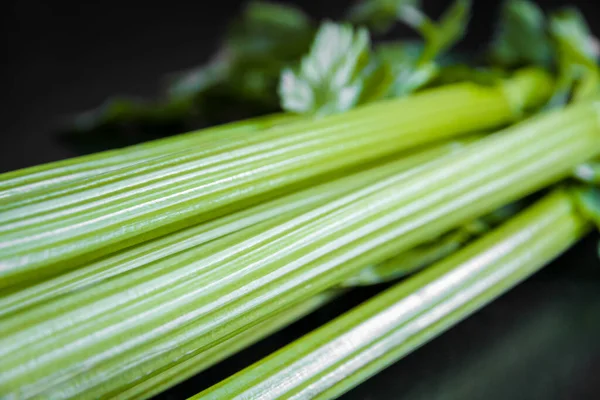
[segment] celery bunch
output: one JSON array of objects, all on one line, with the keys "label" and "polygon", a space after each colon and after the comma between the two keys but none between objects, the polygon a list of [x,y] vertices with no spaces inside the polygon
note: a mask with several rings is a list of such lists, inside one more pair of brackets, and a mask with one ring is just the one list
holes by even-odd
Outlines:
[{"label": "celery bunch", "polygon": [[[596,190],[600,137],[597,65],[585,42],[590,37],[577,13],[570,11],[546,17],[529,2],[509,1],[504,12],[504,25],[487,56],[503,69],[478,68],[445,59],[455,42],[463,36],[470,2],[459,0],[437,21],[430,20],[413,1],[384,2],[373,0],[359,3],[342,23],[325,22],[318,30],[299,12],[269,4],[253,5],[237,39],[226,42],[235,58],[214,63],[183,78],[172,93],[178,107],[211,91],[199,79],[214,79],[221,91],[237,77],[261,51],[243,39],[250,32],[264,39],[277,70],[277,90],[263,64],[252,63],[254,73],[262,72],[270,95],[279,95],[282,112],[0,175],[0,396],[8,398],[146,398],[176,384],[313,311],[345,290],[419,273],[258,364],[199,395],[208,398],[335,398],[509,289],[577,241],[600,217],[600,196]],[[368,29],[385,32],[397,19],[417,30],[425,40],[408,57],[405,43],[372,45]],[[288,52],[271,30],[285,29],[299,44]],[[136,108],[135,112],[95,116],[101,120],[148,116],[152,109]],[[524,30],[539,47],[539,53],[528,54],[517,39]],[[541,196],[546,197],[516,216],[521,207]],[[271,101],[259,92],[244,93],[252,98]]]}]

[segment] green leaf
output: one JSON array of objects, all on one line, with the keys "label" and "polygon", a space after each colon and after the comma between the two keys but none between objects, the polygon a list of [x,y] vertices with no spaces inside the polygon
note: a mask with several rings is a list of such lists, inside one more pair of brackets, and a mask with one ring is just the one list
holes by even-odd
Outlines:
[{"label": "green leaf", "polygon": [[175,100],[165,103],[148,101],[143,99],[116,97],[106,101],[98,107],[80,114],[57,132],[59,139],[63,144],[81,154],[85,154],[117,148],[135,144],[185,131],[192,128],[193,113],[192,104],[183,100]]},{"label": "green leaf", "polygon": [[361,73],[361,93],[357,104],[363,104],[379,100],[385,97],[389,91],[394,79],[390,65],[382,62],[376,58],[372,58],[369,63]]},{"label": "green leaf", "polygon": [[492,62],[503,67],[511,68],[526,65],[534,65],[549,66],[552,59],[552,51],[550,39],[546,32],[546,19],[541,9],[533,2],[526,0],[507,0],[504,4],[496,33],[489,50],[489,54]]},{"label": "green leaf", "polygon": [[94,109],[86,111],[79,115],[74,120],[74,124],[77,129],[83,130],[90,129],[100,122],[104,122],[108,123],[124,119],[128,119],[135,118],[143,114],[144,110],[143,100],[123,97],[117,97],[112,99],[108,99],[98,107]]},{"label": "green leaf", "polygon": [[425,64],[430,62],[448,50],[464,37],[470,17],[471,0],[456,0],[452,5],[442,16],[438,22],[434,22],[416,7],[407,6],[403,8],[401,19],[410,26],[421,34],[425,40],[425,46],[424,51],[421,57],[420,63]]},{"label": "green leaf", "polygon": [[282,72],[279,89],[282,109],[296,113],[327,114],[342,112],[352,108],[359,104],[382,97],[391,83],[391,72],[387,65],[381,63],[370,53],[370,40],[368,32],[364,28],[354,29],[351,25],[326,22],[319,29],[308,55],[303,58],[298,69],[287,68]]},{"label": "green leaf", "polygon": [[296,7],[261,1],[249,3],[242,17],[232,24],[225,42],[225,47],[231,59],[225,86],[221,91],[235,103],[241,99],[253,103],[264,104],[264,108],[270,111],[275,111],[278,107],[277,87],[282,69],[296,62],[307,52],[313,39],[315,31],[312,22],[307,15]]},{"label": "green leaf", "polygon": [[277,84],[282,68],[296,61],[307,51],[314,36],[314,28],[309,17],[297,8],[291,6],[259,1],[249,3],[242,15],[231,24],[222,49],[207,65],[201,66],[185,74],[171,85],[169,92],[176,97],[208,97],[205,102],[212,103],[212,97],[216,96],[220,99],[227,99],[234,104],[243,99],[277,106]]},{"label": "green leaf", "polygon": [[409,67],[396,72],[394,84],[389,92],[392,97],[398,97],[407,95],[414,92],[430,83],[438,75],[439,69],[435,63],[429,63],[411,68]]},{"label": "green leaf", "polygon": [[417,64],[423,52],[424,44],[422,41],[394,41],[390,42],[383,42],[377,45],[376,51],[378,55],[383,61],[396,65],[413,65]]},{"label": "green leaf", "polygon": [[389,65],[393,76],[393,83],[388,92],[388,97],[400,97],[411,93],[421,88],[430,82],[436,77],[439,69],[436,63],[429,63],[420,65],[419,61],[423,52],[423,44],[419,42],[393,42],[380,44],[376,50],[377,56],[384,62]]},{"label": "green leaf", "polygon": [[[595,224],[600,230],[600,188],[593,185],[598,185],[600,182],[600,162],[596,160],[579,165],[574,172],[574,177],[587,184],[578,187],[574,190],[576,202],[581,213]],[[600,245],[598,254],[600,257]]]},{"label": "green leaf", "polygon": [[420,7],[420,0],[364,0],[359,2],[348,11],[347,20],[357,25],[363,25],[378,33],[383,33],[389,30],[401,17],[405,6],[409,6],[417,8]]},{"label": "green leaf", "polygon": [[596,224],[600,229],[600,189],[595,187],[588,186],[579,188],[575,191],[575,195],[576,201],[580,211],[588,218]]},{"label": "green leaf", "polygon": [[559,46],[566,46],[566,48],[577,61],[582,63],[595,65],[597,57],[593,42],[593,37],[583,15],[576,8],[567,8],[552,14],[550,21],[551,31],[554,37],[558,42]]},{"label": "green leaf", "polygon": [[463,64],[457,64],[442,68],[439,73],[435,83],[437,85],[444,85],[459,82],[473,82],[481,85],[492,86],[497,84],[509,75],[504,70],[489,68],[473,67]]},{"label": "green leaf", "polygon": [[580,12],[572,8],[567,8],[552,15],[550,19],[550,31],[555,44],[559,78],[556,91],[551,102],[552,105],[561,105],[571,98],[576,101],[594,98],[599,94],[600,84],[600,71],[598,67],[598,52],[596,48],[596,42]]},{"label": "green leaf", "polygon": [[198,66],[187,71],[174,74],[167,89],[169,97],[174,99],[181,98],[191,98],[212,88],[225,81],[229,74],[231,65],[230,55],[224,52],[219,54],[206,64]]},{"label": "green leaf", "polygon": [[293,60],[299,52],[303,52],[310,43],[313,32],[312,21],[304,12],[293,6],[261,1],[254,1],[247,6],[243,15],[232,24],[225,43],[235,54],[247,56],[255,55],[262,56],[271,56],[281,59]]}]

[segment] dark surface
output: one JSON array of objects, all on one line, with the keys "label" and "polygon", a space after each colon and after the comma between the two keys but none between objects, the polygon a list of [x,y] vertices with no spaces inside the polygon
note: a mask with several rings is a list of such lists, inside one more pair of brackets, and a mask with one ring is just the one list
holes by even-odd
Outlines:
[{"label": "dark surface", "polygon": [[[51,134],[51,127],[71,114],[96,106],[108,96],[118,93],[146,96],[157,92],[159,79],[166,73],[187,68],[205,60],[216,46],[225,21],[240,8],[241,1],[196,2],[174,1],[157,3],[107,0],[94,3],[67,1],[13,0],[3,4],[0,13],[2,68],[0,79],[2,106],[0,113],[0,172],[75,155],[61,146]],[[546,269],[461,324],[346,395],[345,399],[549,399],[596,399],[600,396],[600,270],[596,255],[596,238],[590,238]],[[278,334],[160,396],[172,399],[186,398],[364,300],[382,288],[371,288],[350,294],[343,300],[291,326]],[[465,46],[473,50],[489,36],[498,1],[475,0],[475,15]],[[335,17],[347,6],[347,0],[294,1],[314,16]],[[591,22],[597,21],[599,5],[591,1],[540,1],[546,8],[569,3],[579,5]],[[424,0],[435,16],[447,1]]]}]

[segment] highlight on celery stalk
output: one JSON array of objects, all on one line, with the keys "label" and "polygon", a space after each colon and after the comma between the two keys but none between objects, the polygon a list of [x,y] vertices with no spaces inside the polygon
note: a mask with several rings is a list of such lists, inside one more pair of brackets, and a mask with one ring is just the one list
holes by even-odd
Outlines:
[{"label": "highlight on celery stalk", "polygon": [[[358,2],[341,21],[316,22],[299,9],[275,3],[252,2],[230,28],[219,52],[207,65],[190,70],[172,81],[163,99],[145,102],[117,101],[78,118],[67,136],[74,142],[113,141],[102,152],[0,174],[0,397],[29,399],[148,398],[213,365],[335,299],[339,292],[409,277],[395,287],[205,394],[217,398],[241,397],[330,398],[339,395],[495,298],[570,246],[588,230],[588,220],[600,223],[599,168],[600,150],[600,77],[594,40],[581,15],[571,8],[545,14],[530,1],[510,0],[505,3],[496,34],[484,54],[462,54],[453,48],[467,32],[471,1],[457,0],[434,22],[414,0],[367,0]],[[416,30],[421,40],[381,41],[398,22]],[[139,131],[135,146],[121,147],[120,126]]]},{"label": "highlight on celery stalk", "polygon": [[574,244],[589,230],[589,223],[578,211],[572,194],[565,191],[555,191],[505,224],[443,261],[399,284],[268,357],[194,397],[194,399],[279,399],[324,399],[337,397],[435,337],[523,280]]}]

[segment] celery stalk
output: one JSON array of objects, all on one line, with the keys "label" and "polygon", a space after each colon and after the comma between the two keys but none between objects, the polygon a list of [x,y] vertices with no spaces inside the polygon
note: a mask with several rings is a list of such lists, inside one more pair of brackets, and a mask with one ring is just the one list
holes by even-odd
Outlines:
[{"label": "celery stalk", "polygon": [[[221,142],[228,141],[232,142],[245,136],[254,135],[263,130],[286,124],[302,121],[305,117],[288,114],[280,114],[260,117],[161,139],[124,148],[83,156],[22,169],[0,175],[0,200],[21,193],[26,193],[32,190],[47,190],[59,184],[78,182],[102,173],[106,173],[150,159],[157,160],[166,154],[181,151],[190,147],[205,145],[215,140]],[[524,109],[541,103],[547,95],[547,86],[543,76],[522,74],[505,83],[505,92],[515,112],[519,113]]]},{"label": "celery stalk", "polygon": [[198,395],[192,399],[258,399],[327,399],[337,397],[429,341],[528,277],[575,243],[590,228],[586,220],[577,213],[574,203],[568,192],[558,191],[548,196],[501,227],[440,263],[379,295],[328,324]]},{"label": "celery stalk", "polygon": [[181,382],[243,349],[307,315],[320,307],[336,298],[338,293],[334,291],[329,291],[318,295],[304,302],[285,310],[264,322],[241,333],[161,373],[121,393],[115,395],[114,399],[147,399]]},{"label": "celery stalk", "polygon": [[240,209],[308,179],[420,145],[466,133],[491,128],[511,121],[522,108],[543,100],[550,85],[545,73],[528,69],[499,87],[481,87],[471,84],[458,84],[428,91],[410,98],[372,104],[345,114],[299,123],[284,124],[232,144],[216,141],[215,146],[197,149],[193,148],[167,155],[158,160],[152,159],[98,177],[82,186],[67,187],[59,186],[56,192],[34,191],[32,203],[26,196],[8,201],[0,215],[0,288],[59,273],[121,249]]},{"label": "celery stalk", "polygon": [[[0,390],[26,398],[39,395],[55,398],[93,398],[114,394],[150,378],[153,374],[182,362],[289,307],[340,283],[364,268],[434,238],[456,226],[493,210],[498,207],[566,177],[574,166],[600,153],[599,131],[596,104],[582,104],[567,110],[544,115],[475,142],[459,152],[441,158],[412,173],[390,177],[261,232],[257,229],[242,241],[223,238],[147,266],[80,293],[74,293],[47,305],[50,312],[21,326],[14,319],[9,330],[0,336],[0,354],[3,370],[0,376]],[[51,312],[58,302],[70,312]]]},{"label": "celery stalk", "polygon": [[[455,152],[468,142],[473,140],[476,136],[437,145],[394,160],[383,162],[360,171],[244,210],[138,245],[53,278],[38,283],[25,288],[19,288],[11,293],[0,297],[0,318],[63,295],[86,288],[154,262],[185,251],[229,234],[242,231],[241,236],[245,237],[249,234],[243,229],[260,224],[259,230],[277,226],[280,220],[286,220],[317,207],[376,181],[427,163],[441,156]],[[19,321],[23,324],[24,318],[20,316]],[[60,308],[54,305],[55,312]],[[9,329],[10,325],[4,325]]]},{"label": "celery stalk", "polygon": [[149,159],[158,160],[166,154],[182,151],[192,146],[199,146],[214,140],[225,141],[238,139],[277,125],[300,121],[301,117],[285,114],[280,115],[271,115],[233,123],[152,141],[120,149],[111,150],[21,169],[0,175],[0,205],[5,199],[20,195],[26,194],[34,190],[45,190],[52,189],[59,185],[71,184],[75,182],[79,183],[97,175],[114,171]]}]

